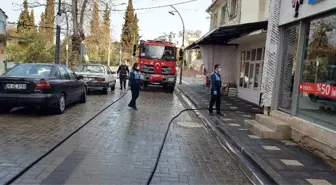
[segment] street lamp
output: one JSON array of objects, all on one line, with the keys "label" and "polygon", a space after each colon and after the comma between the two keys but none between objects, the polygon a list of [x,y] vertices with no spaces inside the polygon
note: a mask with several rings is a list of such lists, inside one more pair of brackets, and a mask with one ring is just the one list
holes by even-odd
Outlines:
[{"label": "street lamp", "polygon": [[61,7],[61,0],[59,0],[58,5],[58,10],[56,18],[56,42],[55,53],[56,57],[55,55],[56,64],[59,64],[60,62],[60,36],[61,26],[60,28],[61,20],[61,14],[62,16]]},{"label": "street lamp", "polygon": [[[182,17],[178,10],[172,5],[170,6],[175,10],[173,11],[169,11],[169,14],[174,15],[175,15],[174,12],[176,12],[179,16],[181,20],[183,28],[182,33],[182,49],[184,49],[184,43],[185,27],[184,22]],[[182,60],[180,70],[180,79],[179,84],[182,84],[182,79],[183,63],[184,63],[183,60],[183,55],[182,56]],[[179,52],[181,53],[183,54],[183,52]]]}]

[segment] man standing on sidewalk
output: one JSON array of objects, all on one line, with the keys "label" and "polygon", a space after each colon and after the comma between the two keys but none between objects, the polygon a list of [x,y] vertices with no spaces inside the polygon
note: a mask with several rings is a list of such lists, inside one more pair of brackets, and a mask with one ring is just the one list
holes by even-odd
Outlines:
[{"label": "man standing on sidewalk", "polygon": [[129,71],[128,66],[123,63],[123,64],[120,65],[117,71],[117,74],[119,74],[120,86],[120,90],[124,89],[122,88],[126,89],[126,82],[127,76],[129,73]]},{"label": "man standing on sidewalk", "polygon": [[212,115],[213,113],[213,107],[216,102],[216,107],[217,113],[218,115],[222,115],[220,111],[221,106],[221,88],[222,84],[221,81],[221,77],[219,73],[221,70],[221,68],[219,64],[215,64],[214,69],[215,69],[210,76],[211,84],[211,99],[209,105],[209,114]]}]

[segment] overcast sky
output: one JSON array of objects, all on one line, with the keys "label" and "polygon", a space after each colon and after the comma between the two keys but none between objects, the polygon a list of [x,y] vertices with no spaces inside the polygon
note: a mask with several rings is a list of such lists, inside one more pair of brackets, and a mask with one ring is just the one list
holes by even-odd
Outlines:
[{"label": "overcast sky", "polygon": [[[168,12],[172,10],[169,6],[165,8],[154,9],[144,10],[137,10],[136,13],[138,14],[140,31],[140,35],[143,35],[142,39],[152,39],[159,36],[163,34],[163,32],[169,33],[171,31],[178,32],[182,30],[182,23],[177,15],[174,16],[168,13]],[[186,29],[195,30],[202,30],[202,35],[209,31],[209,21],[207,18],[210,14],[205,13],[205,9],[211,4],[211,0],[199,0],[187,4],[179,5],[175,6],[180,12],[184,20]],[[17,22],[20,11],[16,10],[20,7],[14,5],[22,3],[22,0],[1,0],[1,8],[5,11],[8,16],[8,21],[13,22]],[[120,40],[121,28],[123,23],[124,11],[119,11],[117,12],[111,12],[111,20],[113,35],[114,40]],[[157,6],[171,4],[181,2],[186,0],[133,0],[134,8],[140,8]],[[42,8],[35,8],[35,18],[37,24],[40,18],[40,14],[44,11],[44,7]],[[127,0],[116,0],[115,4],[127,3]],[[122,10],[126,9],[126,5],[113,7],[116,9],[120,9]]]}]

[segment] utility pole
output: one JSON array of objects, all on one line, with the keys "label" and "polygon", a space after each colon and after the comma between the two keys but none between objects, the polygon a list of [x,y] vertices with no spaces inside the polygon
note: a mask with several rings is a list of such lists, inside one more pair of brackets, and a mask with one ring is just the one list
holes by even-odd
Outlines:
[{"label": "utility pole", "polygon": [[56,59],[55,57],[56,61],[55,60],[56,64],[60,64],[60,33],[61,29],[60,25],[62,12],[61,14],[61,0],[59,0],[58,5],[58,10],[56,18],[56,44],[55,51]]},{"label": "utility pole", "polygon": [[111,47],[111,41],[110,40],[112,39],[109,39],[108,53],[108,68],[110,65],[110,61]]},{"label": "utility pole", "polygon": [[[184,48],[184,42],[185,28],[184,21],[181,15],[177,9],[172,5],[170,6],[175,10],[173,11],[172,11],[168,12],[172,15],[174,15],[174,13],[172,12],[176,12],[179,16],[181,20],[183,28],[182,33],[182,51]],[[182,55],[182,58],[180,70],[180,77],[179,84],[182,84],[182,75],[183,71],[184,59]],[[184,51],[183,54],[184,56]]]}]

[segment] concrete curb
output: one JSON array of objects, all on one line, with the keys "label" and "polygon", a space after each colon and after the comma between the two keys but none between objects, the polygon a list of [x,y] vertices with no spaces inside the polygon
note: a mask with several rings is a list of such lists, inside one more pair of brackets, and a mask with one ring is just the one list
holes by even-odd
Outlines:
[{"label": "concrete curb", "polygon": [[[255,158],[256,156],[252,154],[249,150],[243,147],[233,139],[221,129],[217,128],[204,114],[199,111],[194,111],[199,117],[209,132],[211,132],[213,135],[221,145],[230,155],[235,161],[244,173],[253,184],[261,184],[259,185],[268,184],[278,184],[280,182],[274,179],[277,179],[281,181],[278,177],[279,174],[274,171],[274,175],[270,176],[269,174],[272,169],[263,169],[262,165],[258,165],[262,161],[258,156],[255,162]],[[181,90],[179,86],[177,86],[176,91],[182,100],[191,108],[196,109],[196,102],[185,93]],[[270,172],[268,174],[266,170]],[[286,183],[284,182],[280,184]]]}]

